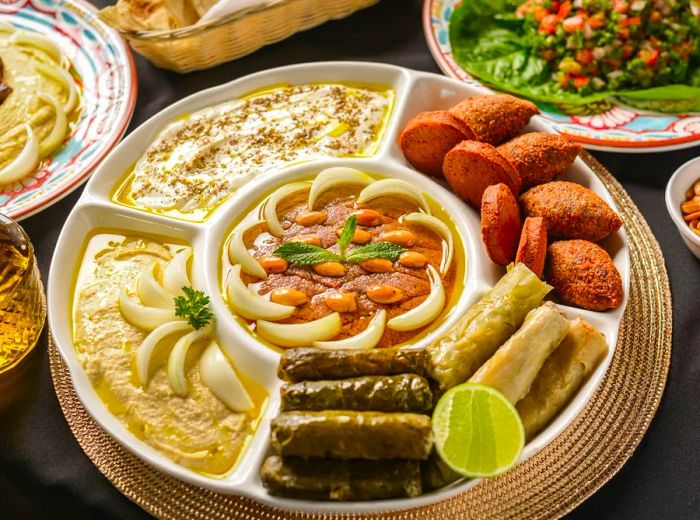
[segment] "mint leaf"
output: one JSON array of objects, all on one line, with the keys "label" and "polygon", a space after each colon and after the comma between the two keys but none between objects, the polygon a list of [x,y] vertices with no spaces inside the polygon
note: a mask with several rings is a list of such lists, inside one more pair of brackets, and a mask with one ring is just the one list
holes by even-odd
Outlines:
[{"label": "mint leaf", "polygon": [[376,242],[354,248],[346,255],[346,262],[351,263],[356,263],[373,258],[385,258],[393,261],[397,260],[401,253],[406,251],[405,247],[389,242]]},{"label": "mint leaf", "polygon": [[345,253],[354,235],[356,230],[357,220],[356,215],[352,214],[346,221],[343,228],[339,239],[337,243],[340,249],[340,257],[345,259]]},{"label": "mint leaf", "polygon": [[214,317],[209,305],[210,298],[201,291],[186,286],[181,288],[185,295],[178,296],[174,298],[175,308],[175,315],[183,318],[187,318],[189,324],[196,330],[198,330],[207,325]]},{"label": "mint leaf", "polygon": [[287,260],[290,264],[299,265],[311,265],[324,262],[337,261],[341,259],[338,255],[320,247],[300,242],[287,242],[276,249],[273,254]]}]

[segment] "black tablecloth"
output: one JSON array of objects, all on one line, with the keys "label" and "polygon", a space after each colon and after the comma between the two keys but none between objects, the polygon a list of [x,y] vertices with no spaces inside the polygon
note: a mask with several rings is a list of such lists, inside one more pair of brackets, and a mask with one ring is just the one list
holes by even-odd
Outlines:
[{"label": "black tablecloth", "polygon": [[[675,519],[698,518],[700,514],[700,292],[700,266],[682,242],[664,206],[664,186],[676,167],[698,155],[699,148],[669,153],[645,155],[594,154],[620,180],[647,219],[664,252],[673,292],[673,356],[667,390],[657,415],[636,453],[615,478],[569,516],[576,519],[601,518],[622,519],[671,518]],[[147,518],[147,514],[120,494],[89,461],[75,441],[60,410],[49,373],[46,336],[45,332],[36,351],[27,362],[22,384],[0,392],[0,518],[115,518]],[[426,71],[439,72],[426,46],[421,27],[421,1],[384,0],[379,4],[344,20],[332,22],[259,51],[250,56],[207,71],[184,75],[158,70],[140,57],[136,57],[139,80],[138,100],[130,130],[176,100],[189,94],[263,69],[295,63],[328,60],[357,60],[385,62]],[[78,190],[55,205],[22,223],[33,241],[45,281],[57,238],[65,219],[82,191]],[[73,266],[61,266],[69,273]],[[111,2],[97,0],[100,6]]]}]

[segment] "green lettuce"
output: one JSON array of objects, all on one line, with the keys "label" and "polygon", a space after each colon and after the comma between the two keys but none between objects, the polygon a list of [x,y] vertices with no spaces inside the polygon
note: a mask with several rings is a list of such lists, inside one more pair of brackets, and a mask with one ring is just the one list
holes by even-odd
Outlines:
[{"label": "green lettuce", "polygon": [[614,96],[626,104],[638,108],[663,112],[683,112],[700,111],[700,57],[696,57],[690,65],[689,84],[668,85],[644,89],[616,91],[603,91],[585,95],[564,90],[552,79],[548,63],[530,50],[534,48],[522,30],[522,23],[514,17],[514,10],[521,2],[512,0],[464,0],[451,15],[449,36],[453,57],[463,69],[489,86],[499,90],[513,93],[536,101],[558,105],[567,112],[581,112],[584,104],[599,108],[606,106],[603,102]]}]

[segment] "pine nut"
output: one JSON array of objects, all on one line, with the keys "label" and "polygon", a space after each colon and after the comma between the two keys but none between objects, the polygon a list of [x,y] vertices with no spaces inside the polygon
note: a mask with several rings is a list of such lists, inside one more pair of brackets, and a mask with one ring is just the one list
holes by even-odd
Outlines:
[{"label": "pine nut", "polygon": [[275,256],[264,256],[260,258],[259,257],[258,262],[263,268],[267,273],[281,273],[287,270],[288,264],[286,260],[282,258]]},{"label": "pine nut", "polygon": [[390,260],[381,258],[372,258],[360,262],[359,265],[366,271],[373,273],[384,273],[393,271],[393,264]]},{"label": "pine nut", "polygon": [[398,262],[402,265],[406,267],[413,268],[420,268],[424,267],[427,263],[427,257],[420,253],[413,251],[406,251],[399,256]]},{"label": "pine nut", "polygon": [[329,309],[336,312],[355,312],[357,309],[356,294],[345,292],[334,292],[327,296],[325,302]]},{"label": "pine nut", "polygon": [[412,231],[405,229],[395,229],[397,230],[386,231],[380,235],[380,240],[389,242],[406,247],[410,247],[414,245],[416,241],[416,236]]},{"label": "pine nut", "polygon": [[302,226],[307,227],[324,223],[327,218],[327,214],[322,211],[309,211],[299,214],[296,218],[296,223]]},{"label": "pine nut", "polygon": [[338,262],[324,262],[322,263],[314,264],[312,267],[314,271],[318,274],[323,276],[338,277],[345,275],[346,269],[344,265]]},{"label": "pine nut", "polygon": [[270,299],[272,302],[284,305],[297,306],[305,304],[308,300],[307,294],[292,288],[277,288],[270,292]]},{"label": "pine nut", "polygon": [[366,293],[367,297],[376,303],[385,304],[391,304],[396,303],[403,299],[404,297],[403,291],[394,287],[386,285],[374,285],[367,288]]}]

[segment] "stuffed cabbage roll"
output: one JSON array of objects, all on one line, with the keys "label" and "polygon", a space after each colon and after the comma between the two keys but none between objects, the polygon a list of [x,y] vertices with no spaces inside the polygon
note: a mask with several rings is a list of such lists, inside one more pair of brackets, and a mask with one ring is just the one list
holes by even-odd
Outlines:
[{"label": "stuffed cabbage roll", "polygon": [[354,460],[312,459],[289,457],[270,456],[265,461],[261,469],[261,477],[263,484],[271,494],[295,498],[344,501],[382,499],[419,496],[422,492],[419,462],[414,460],[390,460],[376,461]]},{"label": "stuffed cabbage roll", "polygon": [[370,375],[393,375],[410,373],[426,376],[429,357],[425,349],[402,349],[330,350],[311,348],[296,348],[283,351],[278,367],[278,376],[283,380],[293,382],[308,380],[338,379]]},{"label": "stuffed cabbage roll", "polygon": [[275,453],[283,456],[324,457],[346,459],[427,459],[433,446],[433,439],[430,416],[420,414],[343,411],[326,411],[322,412],[284,412],[271,421],[271,446]]},{"label": "stuffed cabbage roll", "polygon": [[393,376],[367,376],[338,380],[307,381],[283,385],[281,389],[282,410],[343,410],[427,413],[433,408],[432,392],[427,380],[421,376],[413,374],[401,374]]},{"label": "stuffed cabbage roll", "polygon": [[428,348],[432,362],[432,375],[440,385],[440,390],[444,391],[469,379],[518,328],[523,322],[527,313],[540,305],[545,295],[552,289],[523,264],[519,263],[500,279],[494,287],[484,295],[448,333],[446,337],[439,340]]},{"label": "stuffed cabbage roll", "polygon": [[558,347],[545,362],[526,396],[515,405],[521,417],[528,440],[535,436],[566,405],[579,389],[587,377],[606,356],[608,348],[605,338],[601,332],[580,317],[572,321],[566,336]]},{"label": "stuffed cabbage roll", "polygon": [[514,404],[526,395],[548,356],[554,351],[564,338],[569,328],[569,322],[553,303],[549,302],[529,312],[521,328],[503,344],[489,360],[475,373],[470,382],[482,384],[495,388],[501,392]]}]

